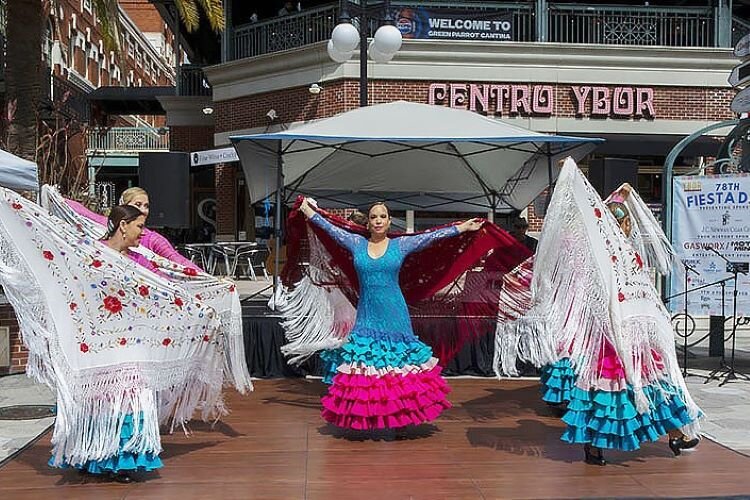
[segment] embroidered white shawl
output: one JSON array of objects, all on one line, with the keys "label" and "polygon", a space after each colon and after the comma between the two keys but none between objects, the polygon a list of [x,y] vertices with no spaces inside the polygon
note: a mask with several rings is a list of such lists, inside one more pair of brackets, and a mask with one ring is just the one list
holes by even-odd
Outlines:
[{"label": "embroidered white shawl", "polygon": [[[634,390],[636,406],[640,412],[647,412],[650,405],[642,388],[658,381],[664,381],[679,390],[692,416],[697,417],[701,412],[690,396],[678,365],[675,352],[673,331],[668,313],[662,304],[645,268],[643,259],[620,229],[614,217],[570,157],[565,162],[557,182],[547,213],[535,258],[532,286],[533,305],[522,318],[505,326],[502,340],[498,340],[500,372],[512,373],[517,355],[539,366],[555,362],[562,357],[569,357],[576,373],[578,386],[585,389],[623,390],[628,382]],[[623,365],[626,380],[612,382],[599,376],[598,359],[605,341],[612,345]],[[661,362],[656,362],[652,350],[661,356]],[[685,430],[692,435],[697,433],[697,427]]]},{"label": "embroidered white shawl", "polygon": [[11,191],[0,188],[0,282],[17,315],[23,341],[29,350],[28,374],[56,389],[58,398],[57,417],[52,443],[55,463],[78,463],[110,457],[118,452],[120,432],[125,414],[143,415],[143,426],[136,417],[133,437],[125,446],[125,450],[139,453],[160,452],[159,424],[180,425],[190,419],[197,410],[204,421],[225,414],[222,396],[225,340],[222,335],[219,315],[212,307],[180,287],[148,270],[96,240],[80,233],[74,227],[46,214],[42,208]]},{"label": "embroidered white shawl", "polygon": [[[134,250],[144,256],[168,278],[174,286],[179,286],[185,293],[210,306],[218,315],[220,322],[219,334],[223,336],[222,347],[225,358],[225,375],[227,382],[231,383],[242,395],[253,389],[246,362],[241,307],[238,290],[232,281],[189,269],[156,254],[143,246],[139,246]],[[61,219],[77,229],[81,233],[95,239],[102,239],[107,229],[97,222],[80,215],[73,210],[54,187],[43,185],[41,191],[42,205],[53,215]]]}]

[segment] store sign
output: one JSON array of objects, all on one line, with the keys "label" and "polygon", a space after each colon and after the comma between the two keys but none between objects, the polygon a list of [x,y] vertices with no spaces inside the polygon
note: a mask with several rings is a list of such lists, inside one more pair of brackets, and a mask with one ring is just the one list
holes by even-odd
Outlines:
[{"label": "store sign", "polygon": [[403,38],[416,39],[484,40],[501,41],[513,41],[513,31],[512,14],[503,14],[481,11],[464,11],[449,9],[430,9],[419,7],[398,9],[396,16],[396,25],[402,33]]},{"label": "store sign", "polygon": [[[673,242],[678,258],[696,270],[700,274],[688,273],[688,289],[707,285],[731,276],[727,269],[728,263],[707,247],[713,248],[739,269],[747,268],[750,261],[750,175],[717,175],[713,176],[682,176],[674,179],[673,215],[672,228]],[[721,315],[722,290],[719,284],[690,293],[688,299],[688,310],[691,315]],[[738,315],[750,315],[750,275],[739,274],[737,309]],[[672,275],[672,293],[676,294],[685,290],[685,270],[677,266]],[[731,314],[734,283],[730,281],[725,284],[725,314]],[[684,311],[684,296],[669,301],[669,308],[674,312]]]},{"label": "store sign", "polygon": [[215,164],[239,161],[239,158],[234,147],[225,148],[195,152],[190,154],[191,160],[191,166],[195,166]]},{"label": "store sign", "polygon": [[654,89],[650,87],[637,87],[569,86],[555,87],[551,85],[501,84],[434,83],[429,86],[428,95],[428,103],[434,105],[446,105],[452,108],[469,110],[488,115],[556,116],[556,92],[567,92],[573,105],[577,117],[587,117],[656,118],[654,106]]}]

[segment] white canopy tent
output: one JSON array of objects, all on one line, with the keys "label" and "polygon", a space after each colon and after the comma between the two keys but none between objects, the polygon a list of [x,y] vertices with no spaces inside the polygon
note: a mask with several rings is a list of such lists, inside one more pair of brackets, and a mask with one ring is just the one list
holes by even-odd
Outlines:
[{"label": "white canopy tent", "polygon": [[579,160],[593,150],[600,139],[558,136],[538,133],[472,112],[439,106],[399,101],[351,110],[330,118],[298,125],[281,132],[231,137],[242,164],[252,202],[265,200],[277,191],[277,183],[283,186],[284,202],[288,202],[300,194],[323,199],[325,206],[365,206],[373,201],[386,200],[392,209],[486,212],[509,212],[524,209],[555,179],[558,169],[553,167],[557,160],[569,156]]},{"label": "white canopy tent", "polygon": [[21,191],[39,191],[38,176],[38,172],[37,165],[33,162],[23,159],[3,150],[0,150],[0,186]]}]

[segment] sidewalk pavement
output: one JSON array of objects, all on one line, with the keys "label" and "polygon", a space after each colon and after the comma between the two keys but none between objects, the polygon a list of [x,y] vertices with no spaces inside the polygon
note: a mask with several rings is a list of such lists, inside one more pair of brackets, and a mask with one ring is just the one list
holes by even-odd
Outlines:
[{"label": "sidewalk pavement", "polygon": [[[36,383],[23,374],[0,377],[0,408],[19,405],[55,405],[55,394],[45,386]],[[0,465],[2,465],[6,460],[41,434],[54,423],[54,417],[32,420],[0,420]]]}]

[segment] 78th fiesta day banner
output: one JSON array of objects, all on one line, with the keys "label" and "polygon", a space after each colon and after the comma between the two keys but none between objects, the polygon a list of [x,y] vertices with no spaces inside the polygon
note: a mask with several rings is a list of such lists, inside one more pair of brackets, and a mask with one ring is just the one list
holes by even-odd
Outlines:
[{"label": "78th fiesta day banner", "polygon": [[[701,274],[688,273],[688,288],[695,288],[733,276],[727,269],[727,262],[707,248],[714,249],[740,268],[746,267],[750,261],[750,175],[715,175],[711,176],[683,176],[674,179],[672,238],[678,257]],[[688,299],[688,312],[694,315],[722,315],[722,288],[720,284],[690,293]],[[750,315],[750,275],[738,274],[737,315]],[[685,290],[685,274],[683,266],[676,266],[671,278],[671,293],[675,294]],[[728,317],[732,313],[732,297],[735,285],[731,280],[726,282],[725,299],[725,313]],[[669,301],[669,308],[676,313],[684,310],[684,296]]]}]

